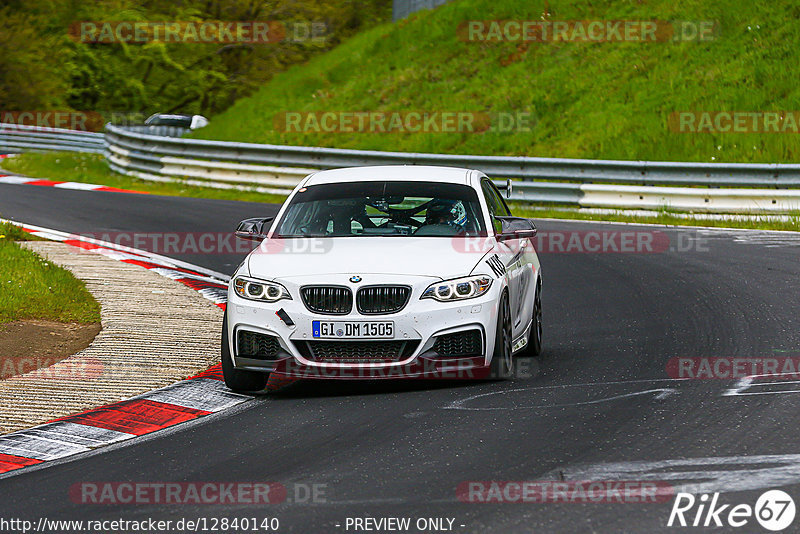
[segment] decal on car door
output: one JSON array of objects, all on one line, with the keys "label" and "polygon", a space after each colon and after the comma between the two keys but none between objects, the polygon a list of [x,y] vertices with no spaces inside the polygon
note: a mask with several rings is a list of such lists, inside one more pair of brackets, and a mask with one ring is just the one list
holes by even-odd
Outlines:
[{"label": "decal on car door", "polygon": [[497,255],[496,253],[486,260],[487,265],[491,268],[494,274],[499,278],[506,274],[506,267]]}]

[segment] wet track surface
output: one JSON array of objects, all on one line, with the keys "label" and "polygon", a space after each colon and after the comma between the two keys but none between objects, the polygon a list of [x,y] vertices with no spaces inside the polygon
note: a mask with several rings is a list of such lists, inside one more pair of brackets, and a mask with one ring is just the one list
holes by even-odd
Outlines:
[{"label": "wet track surface", "polygon": [[[544,278],[543,294],[545,349],[541,358],[522,361],[520,376],[505,382],[408,381],[372,382],[303,381],[236,408],[144,438],[1,479],[0,516],[60,519],[178,519],[184,517],[278,517],[282,532],[345,531],[347,517],[452,517],[454,532],[665,532],[672,503],[460,503],[456,488],[469,481],[588,480],[651,480],[704,492],[720,491],[724,502],[753,504],[764,490],[780,487],[797,499],[800,495],[800,440],[797,436],[799,384],[754,384],[736,389],[736,380],[671,380],[667,364],[675,357],[753,357],[800,356],[798,287],[800,236],[722,231],[681,230],[540,220],[537,225],[545,236],[575,232],[656,232],[665,250],[653,253],[540,252]],[[230,232],[241,218],[275,214],[274,205],[2,185],[0,189],[0,216],[70,232]],[[273,481],[287,486],[289,501],[273,505],[78,504],[69,497],[72,485],[86,481],[187,482]],[[177,258],[229,274],[243,257],[236,254],[179,254]],[[311,504],[294,494],[314,485],[325,493]]]}]

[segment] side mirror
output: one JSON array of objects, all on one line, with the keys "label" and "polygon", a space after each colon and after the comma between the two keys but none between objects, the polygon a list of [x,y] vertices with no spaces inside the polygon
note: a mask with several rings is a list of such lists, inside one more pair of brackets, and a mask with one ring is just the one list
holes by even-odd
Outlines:
[{"label": "side mirror", "polygon": [[499,190],[505,190],[506,192],[506,198],[510,199],[512,195],[513,187],[513,183],[511,179],[512,178],[507,178],[505,185],[497,185],[496,181],[495,184]]},{"label": "side mirror", "polygon": [[252,218],[243,220],[239,223],[235,232],[235,236],[239,238],[260,241],[267,238],[267,234],[270,224],[274,219],[274,217],[266,217],[264,218]]},{"label": "side mirror", "polygon": [[499,216],[495,218],[501,222],[501,232],[495,236],[500,241],[519,239],[532,238],[536,236],[537,230],[534,223],[529,219],[520,217],[506,216]]}]

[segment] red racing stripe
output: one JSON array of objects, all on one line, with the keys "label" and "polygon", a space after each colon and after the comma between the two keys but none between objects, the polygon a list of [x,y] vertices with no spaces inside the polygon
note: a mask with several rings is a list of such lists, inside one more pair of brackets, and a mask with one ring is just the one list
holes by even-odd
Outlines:
[{"label": "red racing stripe", "polygon": [[227,291],[228,287],[227,285],[219,283],[211,282],[205,280],[201,280],[186,278],[181,278],[177,280],[193,289],[197,290],[213,288],[218,289],[223,289]]},{"label": "red racing stripe", "polygon": [[[200,273],[184,268],[167,266],[143,260],[139,260],[130,258],[120,260],[120,261],[140,266],[148,269],[159,268],[166,268],[177,272],[201,276]],[[218,285],[223,288],[228,288],[224,285],[220,284]]]},{"label": "red racing stripe", "polygon": [[[299,380],[298,378],[290,377],[277,373],[272,373],[269,378],[266,389],[273,391],[291,384]],[[188,380],[204,378],[206,379],[223,380],[221,364],[216,364],[205,371],[197,375],[188,378]]]},{"label": "red racing stripe", "polygon": [[18,456],[0,453],[0,473],[4,473],[10,471],[36,464],[41,463],[41,460],[26,458]]},{"label": "red racing stripe", "polygon": [[131,190],[122,189],[108,186],[100,186],[92,190],[96,191],[115,192],[125,193],[142,194],[149,194],[148,192]]},{"label": "red racing stripe", "polygon": [[129,258],[119,260],[123,262],[139,266],[148,269],[159,268],[163,268],[166,266],[156,264],[151,262]]},{"label": "red racing stripe", "polygon": [[149,433],[212,413],[207,411],[189,408],[143,399],[132,399],[63,418],[57,420],[123,432],[139,436]]},{"label": "red racing stripe", "polygon": [[76,247],[88,250],[93,250],[102,248],[106,248],[99,245],[75,239],[64,239],[63,243]]},{"label": "red racing stripe", "polygon": [[65,183],[66,182],[61,181],[39,180],[36,180],[28,182],[27,181],[26,185],[47,186],[53,186],[58,184]]},{"label": "red racing stripe", "polygon": [[206,379],[223,380],[221,364],[216,364],[208,369],[194,376],[189,377],[188,380],[195,379],[204,378]]}]

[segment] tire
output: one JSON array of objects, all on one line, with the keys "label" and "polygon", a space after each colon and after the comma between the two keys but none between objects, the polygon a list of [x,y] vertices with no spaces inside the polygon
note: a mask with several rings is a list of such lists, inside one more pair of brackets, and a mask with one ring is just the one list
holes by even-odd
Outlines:
[{"label": "tire", "polygon": [[496,379],[507,379],[511,377],[514,371],[514,359],[512,351],[512,331],[510,307],[508,293],[504,292],[501,298],[498,315],[494,349],[491,365],[491,378]]},{"label": "tire", "polygon": [[263,390],[266,386],[269,377],[269,373],[256,371],[240,370],[235,369],[230,352],[227,324],[227,315],[226,313],[223,323],[221,342],[221,359],[224,381],[227,387],[236,392],[251,392]]},{"label": "tire", "polygon": [[535,357],[540,355],[542,351],[542,339],[543,335],[542,320],[541,288],[542,288],[541,280],[537,278],[536,290],[532,314],[532,321],[531,330],[527,344],[524,350],[525,356]]}]

